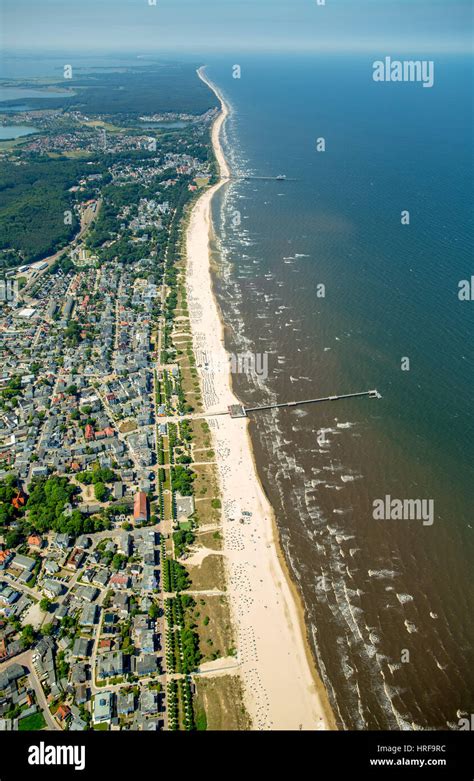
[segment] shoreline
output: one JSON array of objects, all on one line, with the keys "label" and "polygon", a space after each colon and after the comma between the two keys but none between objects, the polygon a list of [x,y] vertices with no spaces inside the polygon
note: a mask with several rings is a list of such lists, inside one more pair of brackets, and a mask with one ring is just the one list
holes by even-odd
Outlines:
[{"label": "shoreline", "polygon": [[[247,420],[221,416],[208,420],[218,459],[218,472],[223,508],[223,554],[227,573],[229,601],[238,650],[236,669],[243,681],[246,706],[255,729],[335,729],[335,722],[324,686],[318,675],[306,631],[301,597],[291,577],[280,541],[274,512],[264,492],[257,470]],[[206,371],[199,370],[205,411],[211,413],[238,401],[233,393],[230,371],[213,370],[213,361],[218,367],[229,366],[224,341],[224,325],[214,293],[211,271],[210,235],[212,230],[211,205],[213,195],[230,179],[230,171],[220,143],[220,133],[229,111],[224,99],[200,67],[197,73],[218,98],[222,108],[212,125],[212,143],[219,170],[219,181],[203,193],[193,207],[186,233],[186,284],[192,336],[197,365],[208,364]]]}]

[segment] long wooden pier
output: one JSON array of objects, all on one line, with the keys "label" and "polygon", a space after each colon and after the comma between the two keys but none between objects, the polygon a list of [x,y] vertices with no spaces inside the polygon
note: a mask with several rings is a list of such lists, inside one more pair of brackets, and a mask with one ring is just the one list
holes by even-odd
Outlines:
[{"label": "long wooden pier", "polygon": [[228,411],[231,417],[236,418],[243,417],[247,417],[248,413],[258,412],[268,410],[282,408],[288,408],[310,404],[314,404],[323,402],[336,401],[344,399],[365,397],[381,399],[381,394],[375,389],[365,391],[335,395],[313,399],[276,403],[252,407],[246,407],[242,405],[233,405],[229,406]]},{"label": "long wooden pier", "polygon": [[243,175],[235,175],[230,177],[231,179],[238,180],[249,180],[272,181],[285,182],[289,181],[293,182],[298,180],[290,177],[274,176],[261,176],[247,175],[241,174]]}]

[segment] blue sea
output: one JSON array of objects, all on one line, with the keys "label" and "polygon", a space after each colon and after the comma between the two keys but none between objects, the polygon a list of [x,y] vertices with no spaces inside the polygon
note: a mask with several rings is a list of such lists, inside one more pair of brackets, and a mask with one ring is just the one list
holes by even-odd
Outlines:
[{"label": "blue sea", "polygon": [[[208,72],[233,108],[223,138],[235,179],[214,202],[216,290],[226,324],[228,349],[268,355],[268,377],[234,375],[234,389],[245,404],[303,399],[377,388],[383,399],[357,399],[253,415],[251,432],[262,482],[275,509],[286,558],[303,597],[310,643],[340,726],[353,729],[457,728],[460,716],[474,709],[474,632],[472,628],[472,569],[474,562],[474,417],[472,401],[474,301],[459,301],[459,283],[472,276],[472,62],[467,58],[430,55],[435,64],[435,84],[430,90],[419,83],[374,83],[371,63],[384,56],[376,51],[373,56],[267,57],[209,61]],[[373,518],[374,502],[387,498],[432,502],[432,519]],[[286,181],[243,178],[286,174]]]}]

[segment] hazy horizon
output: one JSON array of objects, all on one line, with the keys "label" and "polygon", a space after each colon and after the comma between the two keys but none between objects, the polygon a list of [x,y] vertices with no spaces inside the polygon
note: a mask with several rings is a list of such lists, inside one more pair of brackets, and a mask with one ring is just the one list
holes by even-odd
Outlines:
[{"label": "hazy horizon", "polygon": [[326,5],[320,6],[317,0],[242,0],[238,3],[224,0],[156,0],[131,0],[83,0],[77,6],[60,0],[2,0],[0,11],[2,48],[4,52],[61,52],[70,51],[86,53],[146,52],[152,54],[176,53],[269,52],[359,52],[384,50],[394,52],[453,52],[466,53],[471,51],[472,10],[470,0],[452,0],[448,3],[437,0],[326,0]]}]

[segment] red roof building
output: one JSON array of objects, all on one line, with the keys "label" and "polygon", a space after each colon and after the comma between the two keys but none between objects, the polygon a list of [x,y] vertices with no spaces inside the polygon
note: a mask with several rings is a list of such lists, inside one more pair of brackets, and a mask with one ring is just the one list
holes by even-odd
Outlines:
[{"label": "red roof building", "polygon": [[125,574],[115,573],[110,579],[109,583],[118,589],[123,588],[127,588],[129,584],[129,576]]},{"label": "red roof building", "polygon": [[42,539],[40,535],[35,533],[33,533],[28,537],[27,542],[30,547],[41,548],[42,546]]},{"label": "red roof building", "polygon": [[71,713],[71,711],[68,705],[61,704],[58,708],[56,712],[56,716],[62,721],[64,721]]},{"label": "red roof building", "polygon": [[140,491],[135,494],[134,501],[134,520],[140,522],[144,522],[148,520],[148,510],[147,497],[144,492]]},{"label": "red roof building", "polygon": [[102,430],[95,432],[95,438],[97,439],[101,439],[109,437],[113,437],[115,435],[114,428],[113,430],[110,426],[106,427]]},{"label": "red roof building", "polygon": [[85,436],[86,440],[92,440],[96,437],[95,436],[94,430],[91,424],[86,424],[85,431]]},{"label": "red roof building", "polygon": [[6,568],[13,557],[13,551],[9,550],[0,550],[0,569],[2,569]]},{"label": "red roof building", "polygon": [[84,557],[84,551],[78,548],[74,548],[72,552],[67,561],[66,566],[74,569],[78,569]]},{"label": "red roof building", "polygon": [[11,503],[12,505],[15,509],[19,509],[23,507],[25,505],[26,499],[25,495],[20,491],[18,491],[17,495],[13,498]]}]

